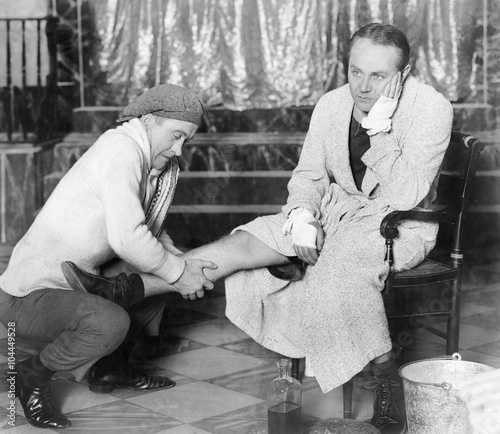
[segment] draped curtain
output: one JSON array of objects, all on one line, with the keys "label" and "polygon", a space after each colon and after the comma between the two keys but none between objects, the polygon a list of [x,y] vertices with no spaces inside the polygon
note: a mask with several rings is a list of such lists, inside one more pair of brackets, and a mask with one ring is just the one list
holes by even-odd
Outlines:
[{"label": "draped curtain", "polygon": [[347,51],[346,46],[349,38],[360,26],[374,21],[394,24],[407,34],[412,48],[411,61],[413,75],[436,88],[452,101],[473,101],[475,87],[482,77],[476,77],[475,59],[482,54],[482,0],[94,0],[95,15],[102,46],[98,61],[106,77],[107,89],[103,98],[107,103],[124,104],[132,97],[155,84],[168,82],[181,85],[197,92],[208,107],[219,106],[236,110],[314,105],[325,92],[346,82]]}]

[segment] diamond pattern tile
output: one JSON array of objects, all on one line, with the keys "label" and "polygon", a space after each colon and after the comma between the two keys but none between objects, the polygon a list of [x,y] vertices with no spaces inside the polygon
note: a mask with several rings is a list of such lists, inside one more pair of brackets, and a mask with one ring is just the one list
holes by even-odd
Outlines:
[{"label": "diamond pattern tile", "polygon": [[199,380],[205,380],[240,371],[260,367],[266,364],[266,362],[254,357],[239,354],[216,347],[205,348],[158,359],[152,361],[156,366],[163,367],[186,376]]},{"label": "diamond pattern tile", "polygon": [[[270,382],[277,377],[277,368],[272,365],[262,365],[264,366],[249,369],[245,371],[240,371],[227,375],[222,376],[209,380],[210,383],[231,390],[247,394],[265,400],[267,399],[267,390]],[[255,381],[257,377],[259,381]]]},{"label": "diamond pattern tile", "polygon": [[235,326],[226,318],[217,319],[171,329],[170,332],[177,335],[208,345],[216,346],[232,342],[239,341],[249,337],[247,335]]},{"label": "diamond pattern tile", "polygon": [[273,362],[278,362],[283,356],[270,350],[262,346],[250,338],[248,338],[241,341],[228,343],[229,344],[220,345],[220,347],[236,352],[243,354],[249,355],[256,356],[262,359],[266,358]]},{"label": "diamond pattern tile", "polygon": [[260,403],[232,411],[227,412],[215,417],[210,417],[193,423],[194,426],[202,428],[212,433],[225,434],[243,433],[254,434],[267,433],[267,402],[260,402]]},{"label": "diamond pattern tile", "polygon": [[119,399],[111,394],[96,394],[90,391],[86,385],[74,382],[60,381],[56,381],[51,385],[53,393],[53,399],[64,414],[86,409],[100,405],[110,403],[118,400]]},{"label": "diamond pattern tile", "polygon": [[[10,434],[40,434],[41,430],[30,425],[28,423],[24,417],[20,417],[16,419],[16,425],[13,427],[7,426],[4,430]],[[45,434],[53,434],[59,432],[60,434],[60,431],[49,429],[44,429],[42,432]],[[5,431],[1,431],[3,428],[0,424],[0,431],[1,433]]]},{"label": "diamond pattern tile", "polygon": [[105,404],[96,406],[73,412],[66,413],[68,418],[72,421],[72,427],[67,431],[85,434],[91,432],[101,432],[103,424],[107,425],[106,433],[133,434],[139,433],[152,434],[180,426],[182,423],[175,419],[134,404],[129,401],[124,401],[120,400]]},{"label": "diamond pattern tile", "polygon": [[[223,285],[219,284],[201,300],[189,301],[170,293],[168,306],[163,318],[161,334],[165,344],[154,358],[143,360],[139,357],[131,360],[143,371],[172,378],[177,383],[174,388],[161,391],[137,392],[126,389],[115,389],[111,394],[101,395],[92,393],[85,384],[59,380],[51,383],[55,402],[73,423],[67,433],[220,434],[267,434],[267,386],[277,373],[276,363],[281,356],[259,345],[229,322],[224,316],[225,302]],[[483,264],[468,268],[463,286],[460,352],[464,359],[500,368],[500,274],[497,264]],[[320,419],[342,416],[342,389],[338,388],[326,394],[322,393],[315,379],[303,377],[303,433],[307,432]],[[444,341],[424,330],[412,330],[412,342],[402,350],[405,362],[444,355]],[[18,403],[15,428],[7,424],[8,384],[4,380],[0,384],[0,432],[11,434],[26,434],[43,432],[28,424]],[[366,378],[356,377],[353,404],[354,417],[360,421],[371,418],[373,391],[364,389]],[[16,356],[19,360],[40,351],[44,344],[18,339]],[[6,329],[0,323],[0,370],[5,373],[7,352]],[[0,272],[4,269],[8,261],[12,247],[0,245]],[[444,323],[438,321],[434,325],[442,328]],[[43,433],[63,432],[45,429]]]},{"label": "diamond pattern tile", "polygon": [[495,368],[500,370],[500,342],[499,342],[488,345],[474,348],[467,350],[459,350],[463,360],[473,361],[477,363],[481,363]]},{"label": "diamond pattern tile", "polygon": [[167,430],[158,432],[157,434],[211,434],[211,433],[202,429],[194,427],[193,425],[186,424]]},{"label": "diamond pattern tile", "polygon": [[199,381],[164,391],[153,392],[146,395],[129,398],[128,401],[136,404],[156,412],[169,416],[186,423],[191,423],[212,416],[217,416],[229,411],[245,407],[262,402],[260,399],[232,391],[204,382]]},{"label": "diamond pattern tile", "polygon": [[493,331],[497,331],[500,337],[500,323],[498,320],[498,313],[496,309],[489,309],[481,311],[475,313],[471,315],[466,315],[462,314],[461,324],[465,324],[475,326],[484,330],[486,328]]}]

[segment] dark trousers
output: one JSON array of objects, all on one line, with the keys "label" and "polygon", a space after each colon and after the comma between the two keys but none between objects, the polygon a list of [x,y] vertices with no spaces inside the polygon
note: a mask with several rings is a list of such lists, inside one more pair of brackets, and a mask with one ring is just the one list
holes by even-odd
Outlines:
[{"label": "dark trousers", "polygon": [[[6,327],[9,322],[15,322],[16,338],[22,338],[47,344],[40,353],[41,362],[50,370],[70,372],[78,381],[83,378],[87,370],[98,360],[114,351],[127,339],[132,338],[152,320],[157,320],[164,310],[165,302],[162,307],[155,298],[147,299],[138,310],[130,315],[118,305],[103,298],[78,291],[53,289],[39,289],[24,297],[14,297],[0,290],[0,320]],[[131,328],[131,316],[134,322]]]}]

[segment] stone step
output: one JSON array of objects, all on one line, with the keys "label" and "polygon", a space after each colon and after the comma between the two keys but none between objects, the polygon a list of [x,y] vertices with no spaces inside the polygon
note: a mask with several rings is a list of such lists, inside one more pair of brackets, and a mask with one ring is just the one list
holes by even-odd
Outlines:
[{"label": "stone step", "polygon": [[191,205],[195,206],[204,205],[226,205],[281,204],[285,203],[287,196],[287,184],[291,176],[291,171],[252,171],[232,172],[212,172],[209,177],[206,172],[185,172],[180,174],[173,205]]},{"label": "stone step", "polygon": [[[309,126],[311,115],[313,111],[313,106],[300,106],[266,109],[251,109],[238,111],[220,107],[207,107],[203,124],[200,128],[199,132],[207,132],[214,131],[218,133],[239,132],[249,133],[254,132],[260,133],[265,132],[306,132]],[[452,103],[454,114],[453,123],[453,128],[460,131],[479,130],[487,130],[495,128],[497,115],[495,108],[491,104],[473,103]],[[116,120],[120,115],[123,107],[96,107],[88,106],[74,109],[73,114],[73,130],[80,132],[101,133],[110,128],[116,127]]]},{"label": "stone step", "polygon": [[[291,170],[296,166],[304,139],[306,134],[302,132],[273,133],[265,132],[263,133],[198,133],[190,143],[184,147],[183,155],[180,160],[183,171],[198,171],[231,170],[235,171],[250,170]],[[70,133],[61,143],[57,144],[54,150],[55,164],[54,171],[66,172],[74,163],[100,136],[96,133]],[[487,170],[500,169],[500,134],[500,130],[468,132],[486,145],[479,161],[479,170]]]},{"label": "stone step", "polygon": [[[213,172],[181,172],[179,179],[173,204],[199,207],[205,205],[226,205],[281,204],[285,203],[288,194],[287,185],[292,173],[291,171],[244,171],[240,172],[226,171],[217,171]],[[471,199],[471,206],[485,206],[500,205],[500,170],[477,171]]]},{"label": "stone step", "polygon": [[[206,204],[255,203],[282,203],[286,198],[286,184],[290,175],[298,160],[305,133],[297,132],[293,133],[198,133],[190,144],[186,145],[180,162],[182,171],[176,198],[176,204],[195,204],[201,201]],[[479,161],[477,176],[472,202],[480,206],[500,203],[500,130],[470,133],[486,144]],[[64,174],[100,135],[96,133],[90,134],[72,133],[54,148],[54,172],[44,178],[44,199],[48,197]],[[254,195],[247,195],[247,191],[252,191]]]}]

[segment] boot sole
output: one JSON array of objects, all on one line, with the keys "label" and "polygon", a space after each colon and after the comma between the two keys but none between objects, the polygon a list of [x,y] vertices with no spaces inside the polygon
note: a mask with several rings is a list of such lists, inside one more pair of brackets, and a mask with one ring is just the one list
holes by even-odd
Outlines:
[{"label": "boot sole", "polygon": [[95,393],[100,394],[108,394],[112,392],[116,388],[124,388],[140,392],[145,392],[155,390],[163,390],[171,388],[175,386],[175,382],[171,382],[173,383],[164,387],[152,389],[139,389],[131,387],[125,386],[115,386],[109,383],[98,385],[89,385],[89,390]]},{"label": "boot sole", "polygon": [[111,393],[114,389],[114,386],[110,384],[107,384],[103,385],[89,385],[89,390],[95,393],[100,394],[107,394]]},{"label": "boot sole", "polygon": [[88,292],[76,274],[71,266],[65,262],[64,262],[62,263],[61,264],[61,268],[64,276],[69,284],[71,288],[76,289],[82,292],[88,293]]}]

